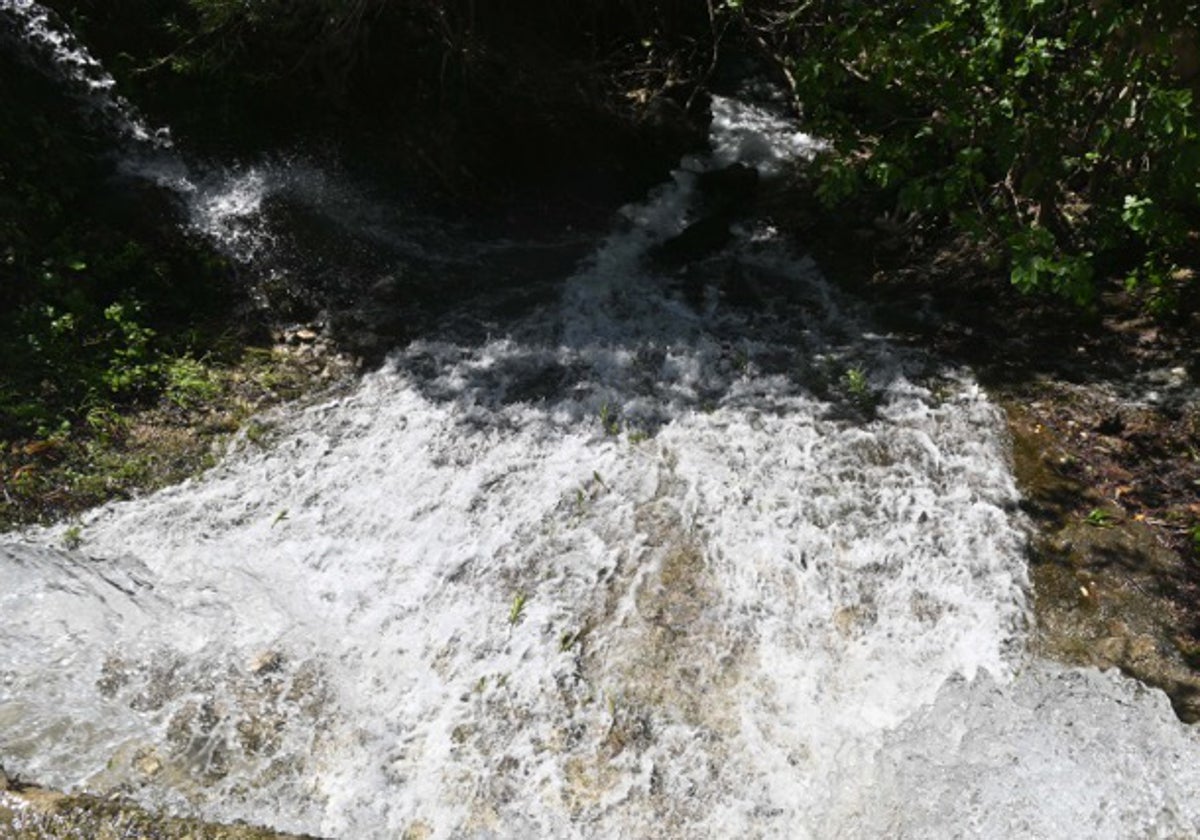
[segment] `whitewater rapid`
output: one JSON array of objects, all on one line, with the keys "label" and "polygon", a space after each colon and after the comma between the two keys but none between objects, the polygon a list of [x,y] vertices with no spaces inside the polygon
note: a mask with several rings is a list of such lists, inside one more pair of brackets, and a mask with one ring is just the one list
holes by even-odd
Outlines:
[{"label": "whitewater rapid", "polygon": [[[0,758],[6,770],[61,788],[123,793],[152,807],[339,838],[445,837],[1170,838],[1200,835],[1200,739],[1174,718],[1165,696],[1115,674],[1064,668],[1029,656],[1025,544],[1002,418],[968,373],[895,346],[766,223],[735,225],[732,245],[684,269],[656,267],[647,255],[695,219],[697,174],[740,161],[768,176],[811,153],[815,143],[767,109],[716,99],[711,155],[686,160],[673,181],[622,213],[610,235],[567,275],[544,277],[554,301],[462,330],[453,311],[439,330],[399,348],[349,393],[263,418],[269,438],[236,441],[218,467],[173,489],[96,510],[77,522],[0,537]],[[233,172],[222,189],[188,189],[191,226],[250,261],[271,250],[271,237],[246,238],[271,183],[323,193],[318,174],[269,170]],[[738,304],[732,288],[751,289],[753,305]]]}]

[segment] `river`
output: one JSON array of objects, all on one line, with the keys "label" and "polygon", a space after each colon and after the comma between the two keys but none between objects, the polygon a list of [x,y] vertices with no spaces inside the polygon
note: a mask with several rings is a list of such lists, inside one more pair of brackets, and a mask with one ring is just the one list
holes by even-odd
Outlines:
[{"label": "river", "polygon": [[[207,474],[150,496],[97,509],[78,523],[79,547],[65,549],[66,524],[0,537],[0,763],[50,786],[122,792],[151,807],[334,837],[453,837],[1174,838],[1200,835],[1200,738],[1175,718],[1164,695],[1114,673],[1066,668],[1028,654],[1026,535],[1001,415],[967,372],[893,343],[783,235],[750,217],[733,225],[731,243],[679,270],[649,256],[697,216],[699,175],[740,161],[768,178],[816,144],[766,105],[716,98],[710,153],[683,161],[673,180],[617,214],[611,231],[569,269],[522,260],[543,294],[499,313],[463,300],[346,393],[277,413],[267,445],[242,440]],[[313,207],[346,208],[359,193],[295,161],[229,171],[225,193],[162,161],[163,143],[153,142],[155,167],[139,158],[129,168],[175,186],[192,211],[189,223],[247,262],[270,261],[274,239],[249,235],[271,185],[304,185]],[[483,241],[453,264],[486,280],[499,254],[531,244]],[[8,1],[0,13],[33,21],[36,4]],[[437,248],[411,231],[393,230],[395,239]]]}]

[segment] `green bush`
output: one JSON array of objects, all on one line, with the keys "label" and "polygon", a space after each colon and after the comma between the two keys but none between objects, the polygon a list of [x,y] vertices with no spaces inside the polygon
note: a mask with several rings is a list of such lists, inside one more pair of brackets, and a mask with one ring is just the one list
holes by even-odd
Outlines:
[{"label": "green bush", "polygon": [[834,152],[825,160],[820,194],[830,204],[869,194],[899,212],[950,223],[1006,254],[1014,283],[1025,290],[1051,291],[1086,304],[1094,295],[1098,275],[1124,274],[1131,283],[1165,292],[1195,254],[1200,223],[1200,117],[1195,80],[1200,4],[1178,0],[931,0],[927,2],[809,0],[755,4],[743,18],[779,60],[814,131],[830,139]]}]

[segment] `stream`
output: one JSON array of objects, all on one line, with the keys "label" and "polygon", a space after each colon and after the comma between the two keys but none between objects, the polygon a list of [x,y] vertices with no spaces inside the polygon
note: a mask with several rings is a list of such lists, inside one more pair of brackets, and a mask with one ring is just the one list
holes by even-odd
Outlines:
[{"label": "stream", "polygon": [[[412,259],[478,278],[479,296],[439,308],[434,322],[344,393],[274,413],[269,441],[236,440],[217,467],[176,487],[86,514],[75,550],[64,548],[65,524],[0,536],[0,761],[7,770],[58,788],[122,793],[151,808],[333,837],[1179,838],[1200,836],[1200,737],[1176,719],[1165,695],[1112,672],[1067,668],[1030,655],[1026,537],[1002,416],[966,370],[949,368],[874,331],[865,308],[836,289],[776,230],[751,218],[733,224],[731,242],[679,269],[652,256],[697,218],[701,175],[741,163],[768,179],[817,145],[767,104],[715,97],[710,153],[682,161],[672,181],[616,214],[611,231],[568,268],[535,258],[541,243],[462,239],[429,219],[381,206],[368,188],[311,163],[280,158],[200,176],[115,96],[104,69],[32,2],[0,0],[0,16],[51,57],[141,144],[124,169],[177,191],[190,227],[250,266],[281,259],[264,210],[280,192],[379,249],[380,260]],[[487,277],[519,250],[524,286],[540,292],[498,303]]]}]

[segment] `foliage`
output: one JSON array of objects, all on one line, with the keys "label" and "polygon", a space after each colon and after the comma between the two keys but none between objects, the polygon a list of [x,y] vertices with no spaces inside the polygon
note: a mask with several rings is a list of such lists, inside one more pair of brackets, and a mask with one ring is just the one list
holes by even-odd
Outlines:
[{"label": "foliage", "polygon": [[[309,365],[306,357],[276,349],[272,351],[248,348],[239,359],[200,360],[190,357],[161,356],[165,390],[131,403],[114,401],[102,390],[62,424],[33,439],[11,440],[0,445],[0,529],[77,513],[91,506],[178,481],[213,465],[218,443],[242,427],[249,445],[268,446],[270,429],[250,416],[265,407],[324,385],[323,375]],[[286,510],[276,524],[287,519]]]},{"label": "foliage", "polygon": [[[592,179],[625,199],[641,193],[686,151],[704,142],[699,119],[691,121],[684,106],[712,63],[710,7],[692,0],[527,0],[516,5],[495,0],[170,0],[45,0],[75,29],[116,78],[123,93],[181,138],[222,152],[335,140],[348,161],[371,160],[374,174],[384,170],[455,199],[527,186],[531,178],[542,178],[545,189],[557,189],[564,179]],[[603,166],[615,179],[596,173]]]},{"label": "foliage", "polygon": [[221,386],[213,371],[201,361],[188,354],[168,359],[163,365],[162,370],[165,382],[165,396],[174,404],[180,408],[186,409],[198,406],[214,398],[219,394]]},{"label": "foliage", "polygon": [[114,409],[153,401],[166,389],[175,401],[203,396],[194,360],[213,346],[201,327],[222,317],[233,300],[229,271],[219,258],[179,233],[161,196],[114,182],[107,138],[85,119],[52,83],[10,57],[0,57],[5,84],[0,90],[0,312],[0,442],[65,434],[73,427],[91,434],[94,419],[111,415]]},{"label": "foliage", "polygon": [[807,0],[743,4],[746,24],[778,60],[814,130],[832,141],[835,152],[825,160],[820,195],[830,206],[868,193],[903,215],[914,213],[931,222],[946,221],[1006,254],[1013,282],[1024,290],[1050,291],[1084,304],[1093,299],[1098,273],[1118,273],[1163,299],[1197,247],[1200,224],[1200,113],[1196,75],[1200,4],[1183,0],[934,0],[930,2]]},{"label": "foliage", "polygon": [[847,369],[843,377],[843,380],[846,390],[851,397],[858,400],[863,400],[869,398],[869,384],[866,373],[861,367],[852,367]]},{"label": "foliage", "polygon": [[[211,433],[185,434],[170,424],[211,395],[213,371],[236,351],[236,343],[224,339],[232,303],[236,300],[228,267],[211,252],[178,232],[170,205],[154,190],[116,179],[109,154],[110,140],[51,79],[43,77],[9,53],[0,53],[0,250],[0,512],[0,529],[78,510],[143,487],[182,477],[208,461]],[[152,434],[142,418],[158,410],[158,427]]]}]

